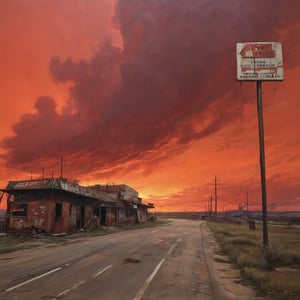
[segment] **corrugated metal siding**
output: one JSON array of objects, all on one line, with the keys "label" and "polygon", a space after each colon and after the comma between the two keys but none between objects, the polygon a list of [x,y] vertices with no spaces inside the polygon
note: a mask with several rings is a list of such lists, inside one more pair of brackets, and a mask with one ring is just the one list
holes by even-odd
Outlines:
[{"label": "corrugated metal siding", "polygon": [[148,212],[147,207],[141,206],[139,206],[138,211],[139,221],[142,222],[146,222],[148,219]]},{"label": "corrugated metal siding", "polygon": [[128,223],[132,224],[137,223],[137,210],[132,208],[128,208],[127,211],[127,215]]},{"label": "corrugated metal siding", "polygon": [[107,207],[106,210],[106,220],[105,225],[108,226],[113,226],[117,225],[117,208],[115,207]]},{"label": "corrugated metal siding", "polygon": [[118,224],[123,224],[128,223],[127,217],[127,213],[125,208],[118,208]]}]

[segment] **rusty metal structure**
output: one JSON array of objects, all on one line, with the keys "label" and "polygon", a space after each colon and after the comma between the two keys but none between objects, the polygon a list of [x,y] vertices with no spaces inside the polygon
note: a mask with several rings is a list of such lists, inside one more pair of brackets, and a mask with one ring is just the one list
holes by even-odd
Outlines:
[{"label": "rusty metal structure", "polygon": [[142,203],[142,199],[138,197],[138,192],[126,185],[106,185],[82,186],[75,182],[62,178],[42,178],[44,179],[20,181],[10,181],[5,189],[0,189],[6,196],[7,205],[6,226],[6,231],[22,231],[29,228],[33,228],[50,233],[59,233],[70,232],[78,230],[91,230],[103,226],[113,226],[128,223],[146,222],[148,219],[148,208],[154,208],[153,204],[146,205]]}]

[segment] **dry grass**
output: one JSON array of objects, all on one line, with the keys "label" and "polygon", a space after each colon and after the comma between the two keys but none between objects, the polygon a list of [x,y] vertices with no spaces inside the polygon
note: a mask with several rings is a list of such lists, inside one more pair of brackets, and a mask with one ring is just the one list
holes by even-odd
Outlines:
[{"label": "dry grass", "polygon": [[264,251],[262,247],[262,226],[256,223],[256,230],[249,230],[248,224],[222,223],[209,222],[208,225],[214,234],[224,254],[227,255],[230,261],[241,269],[241,272],[244,277],[251,280],[256,286],[261,295],[272,295],[272,299],[300,299],[300,229],[290,226],[269,226],[269,248]]}]

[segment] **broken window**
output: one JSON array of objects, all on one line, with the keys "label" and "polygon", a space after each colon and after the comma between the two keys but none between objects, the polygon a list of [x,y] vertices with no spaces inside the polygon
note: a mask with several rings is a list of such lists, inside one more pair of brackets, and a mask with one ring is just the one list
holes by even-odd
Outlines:
[{"label": "broken window", "polygon": [[26,217],[27,215],[27,210],[28,204],[27,204],[21,203],[23,204],[12,204],[11,207],[11,215],[14,217]]},{"label": "broken window", "polygon": [[55,216],[57,217],[61,217],[62,215],[62,203],[56,203],[55,212]]}]

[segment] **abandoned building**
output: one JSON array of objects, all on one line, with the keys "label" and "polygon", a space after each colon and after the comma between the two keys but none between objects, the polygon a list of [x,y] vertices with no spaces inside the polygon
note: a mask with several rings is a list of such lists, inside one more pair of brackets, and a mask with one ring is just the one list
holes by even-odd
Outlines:
[{"label": "abandoned building", "polygon": [[70,232],[82,229],[87,230],[95,229],[100,226],[113,226],[125,223],[132,223],[147,222],[149,214],[148,209],[154,208],[153,204],[146,205],[142,203],[142,199],[138,197],[138,192],[126,185],[107,185],[81,186],[77,183],[63,178],[50,178],[46,179],[19,181],[10,181],[5,189],[0,189],[2,196],[6,194],[7,202],[6,231],[19,231],[29,228],[36,228],[43,231],[51,233],[57,233]]}]

